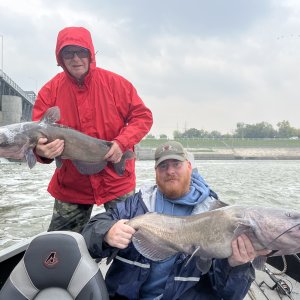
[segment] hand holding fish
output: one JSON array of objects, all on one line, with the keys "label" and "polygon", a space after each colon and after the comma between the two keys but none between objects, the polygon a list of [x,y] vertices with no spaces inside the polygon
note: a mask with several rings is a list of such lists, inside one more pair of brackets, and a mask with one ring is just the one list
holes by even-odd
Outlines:
[{"label": "hand holding fish", "polygon": [[106,234],[104,238],[104,241],[110,245],[110,246],[119,248],[120,249],[124,249],[128,246],[131,241],[133,234],[135,233],[135,229],[134,229],[130,226],[126,224],[125,223],[129,220],[126,220],[122,219],[115,223]]},{"label": "hand holding fish", "polygon": [[252,261],[258,256],[264,256],[270,253],[271,251],[272,250],[265,249],[259,250],[255,250],[249,238],[244,234],[240,235],[240,236],[233,240],[231,245],[232,247],[232,255],[228,258],[228,262],[231,267],[233,267],[244,264],[248,262]]},{"label": "hand holding fish", "polygon": [[121,149],[116,141],[113,141],[110,149],[104,157],[104,159],[113,163],[116,163],[120,162],[122,157],[123,153]]},{"label": "hand holding fish", "polygon": [[53,142],[48,143],[47,144],[48,140],[47,138],[40,138],[38,141],[35,149],[37,154],[42,157],[53,159],[56,157],[61,155],[64,149],[64,141],[59,139],[54,140]]}]

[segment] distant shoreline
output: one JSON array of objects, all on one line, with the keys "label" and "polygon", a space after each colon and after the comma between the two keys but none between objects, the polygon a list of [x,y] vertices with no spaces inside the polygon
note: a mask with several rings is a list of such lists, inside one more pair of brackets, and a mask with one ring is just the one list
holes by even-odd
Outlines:
[{"label": "distant shoreline", "polygon": [[[300,148],[294,148],[245,148],[223,149],[204,149],[186,148],[189,152],[193,153],[195,160],[300,160]],[[136,151],[137,160],[154,160],[154,155],[155,149],[138,148]]]}]

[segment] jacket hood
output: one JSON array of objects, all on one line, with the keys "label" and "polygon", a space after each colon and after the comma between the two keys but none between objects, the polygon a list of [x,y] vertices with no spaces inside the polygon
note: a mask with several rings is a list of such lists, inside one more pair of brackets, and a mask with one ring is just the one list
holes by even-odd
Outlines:
[{"label": "jacket hood", "polygon": [[57,64],[63,68],[64,68],[64,65],[61,59],[59,54],[60,52],[65,46],[72,45],[78,46],[86,48],[90,51],[91,55],[91,59],[90,66],[92,69],[96,67],[95,54],[94,47],[91,36],[90,32],[86,29],[82,27],[67,27],[63,29],[58,33],[56,48],[56,56]]}]

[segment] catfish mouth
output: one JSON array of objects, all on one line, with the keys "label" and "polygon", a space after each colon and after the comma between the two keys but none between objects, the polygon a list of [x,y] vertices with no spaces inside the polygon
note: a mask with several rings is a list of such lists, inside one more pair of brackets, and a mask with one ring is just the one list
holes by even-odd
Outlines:
[{"label": "catfish mouth", "polygon": [[13,146],[8,144],[3,147],[0,143],[1,148],[0,149],[0,156],[6,158],[19,159],[23,159],[24,155],[24,151],[23,148],[25,147],[21,147],[17,145],[13,145]]},{"label": "catfish mouth", "polygon": [[[296,223],[298,224],[294,225],[283,232],[266,245],[266,249],[273,249],[273,251],[267,256],[274,256],[275,252],[281,253],[286,252],[283,250],[288,250],[293,251],[290,254],[294,253],[293,250],[298,248],[299,250],[300,238],[300,223]],[[283,238],[288,239],[285,241],[281,241],[280,237],[281,238]],[[271,246],[274,245],[274,247]]]},{"label": "catfish mouth", "polygon": [[0,147],[4,147],[9,144],[8,141],[7,137],[3,134],[1,133],[1,129],[0,132]]}]

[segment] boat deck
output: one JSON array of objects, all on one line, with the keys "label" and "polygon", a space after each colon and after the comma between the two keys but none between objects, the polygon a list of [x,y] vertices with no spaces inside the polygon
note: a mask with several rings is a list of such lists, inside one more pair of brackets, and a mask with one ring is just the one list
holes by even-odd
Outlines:
[{"label": "boat deck", "polygon": [[[281,285],[287,293],[287,295],[284,295],[284,290],[282,293],[280,287],[276,284],[266,272],[256,270],[256,278],[251,286],[247,296],[246,295],[245,300],[264,300],[268,299],[272,300],[289,299],[300,300],[300,283],[296,281],[292,278],[284,273],[280,275],[274,275],[274,278],[278,280]],[[274,274],[278,273],[278,270],[267,264],[268,269]]]}]

